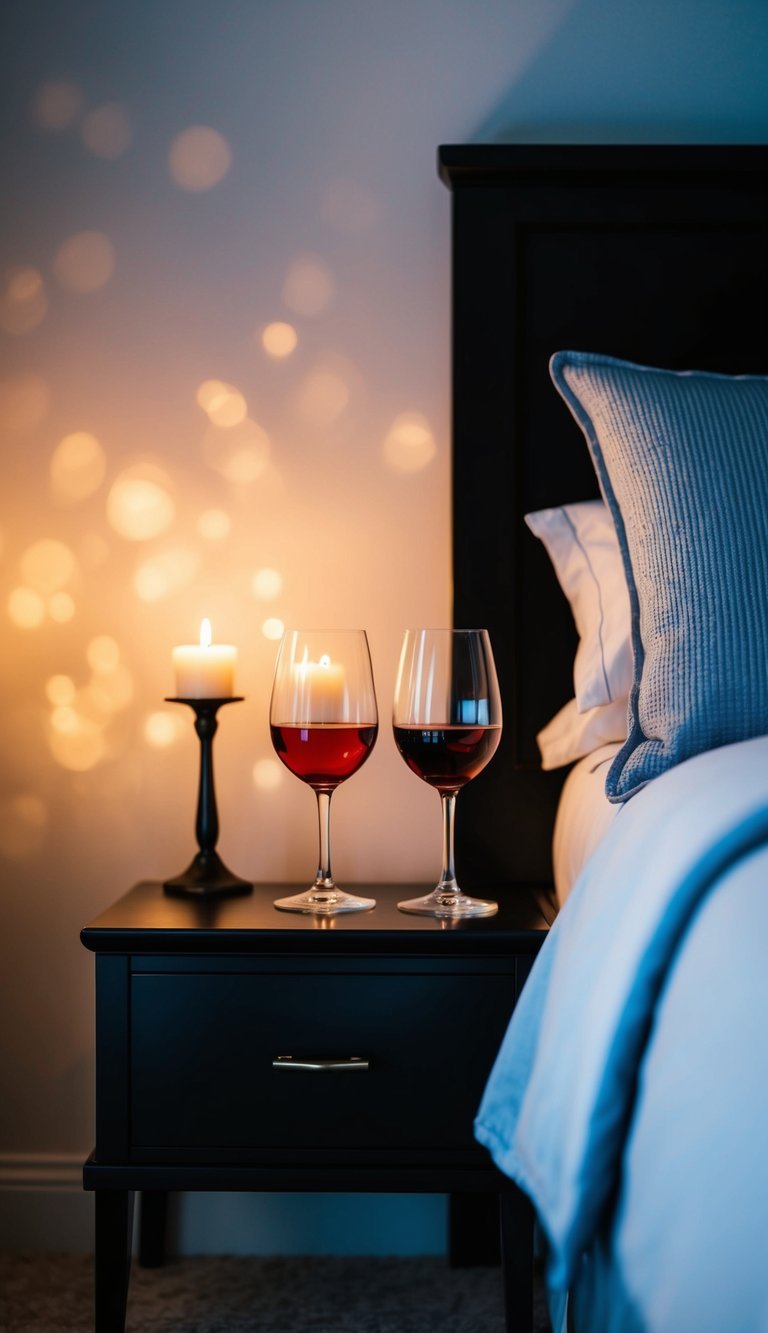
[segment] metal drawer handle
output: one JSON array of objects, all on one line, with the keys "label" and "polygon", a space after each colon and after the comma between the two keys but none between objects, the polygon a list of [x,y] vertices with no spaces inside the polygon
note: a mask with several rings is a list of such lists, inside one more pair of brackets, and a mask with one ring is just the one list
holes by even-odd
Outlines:
[{"label": "metal drawer handle", "polygon": [[353,1056],[345,1058],[324,1058],[302,1059],[288,1055],[281,1055],[272,1060],[272,1069],[290,1069],[314,1072],[344,1072],[354,1070],[368,1070],[370,1066],[369,1061],[361,1057]]}]

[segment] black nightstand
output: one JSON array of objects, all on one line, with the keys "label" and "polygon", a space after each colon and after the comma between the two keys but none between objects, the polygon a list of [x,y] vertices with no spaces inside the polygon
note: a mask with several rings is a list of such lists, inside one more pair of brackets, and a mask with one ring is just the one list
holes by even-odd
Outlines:
[{"label": "black nightstand", "polygon": [[[123,1333],[127,1295],[133,1191],[147,1192],[148,1218],[162,1216],[162,1197],[174,1190],[253,1190],[439,1192],[458,1197],[499,1195],[508,1329],[531,1328],[532,1218],[527,1201],[473,1140],[472,1126],[483,1087],[517,997],[555,912],[542,890],[515,885],[495,891],[501,909],[496,916],[449,926],[430,918],[403,915],[395,905],[420,887],[367,885],[364,891],[378,900],[375,911],[322,918],[277,912],[271,902],[288,891],[285,885],[258,885],[250,897],[206,903],[167,897],[158,883],[140,883],[82,931],[83,944],[96,953],[96,1146],[84,1169],[84,1188],[96,1191],[96,1333]],[[157,1259],[162,1240],[142,1238]]]}]

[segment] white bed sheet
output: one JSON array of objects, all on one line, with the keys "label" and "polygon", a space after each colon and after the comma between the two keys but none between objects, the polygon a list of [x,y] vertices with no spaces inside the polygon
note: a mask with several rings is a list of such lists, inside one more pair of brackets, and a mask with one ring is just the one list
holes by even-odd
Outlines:
[{"label": "white bed sheet", "polygon": [[575,764],[567,778],[560,797],[553,834],[553,860],[555,888],[559,905],[563,905],[573,885],[610,826],[620,806],[609,802],[605,794],[605,777],[611,760],[621,747],[619,742],[603,745]]}]

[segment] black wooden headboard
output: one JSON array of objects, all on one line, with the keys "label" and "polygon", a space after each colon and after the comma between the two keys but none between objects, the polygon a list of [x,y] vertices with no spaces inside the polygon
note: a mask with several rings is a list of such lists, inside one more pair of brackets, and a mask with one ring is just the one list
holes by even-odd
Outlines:
[{"label": "black wooden headboard", "polygon": [[439,173],[452,192],[453,524],[454,624],[489,627],[499,670],[504,710],[503,744],[488,769],[462,793],[457,814],[457,868],[465,887],[551,881],[551,828],[564,773],[544,774],[539,769],[535,733],[571,697],[575,638],[570,613],[542,549],[523,524],[524,512],[598,494],[584,439],[549,381],[548,360],[557,349],[591,350],[661,367],[761,373],[768,372],[768,149],[761,146],[587,146],[477,145],[440,148]]}]

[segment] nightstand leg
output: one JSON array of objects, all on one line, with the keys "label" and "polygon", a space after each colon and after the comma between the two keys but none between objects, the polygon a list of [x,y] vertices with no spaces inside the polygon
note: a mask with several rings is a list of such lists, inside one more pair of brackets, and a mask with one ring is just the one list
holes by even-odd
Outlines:
[{"label": "nightstand leg", "polygon": [[449,1196],[449,1264],[451,1268],[498,1265],[500,1261],[500,1233],[498,1200],[496,1194],[480,1193],[454,1193]]},{"label": "nightstand leg", "polygon": [[132,1243],[133,1191],[96,1189],[95,1195],[95,1333],[124,1333]]},{"label": "nightstand leg", "polygon": [[533,1319],[533,1250],[534,1216],[532,1205],[525,1194],[515,1187],[500,1193],[501,1258],[504,1283],[507,1333],[531,1333]]},{"label": "nightstand leg", "polygon": [[164,1264],[166,1256],[166,1233],[168,1192],[151,1190],[141,1192],[139,1215],[139,1241],[138,1252],[140,1267],[158,1267]]}]

